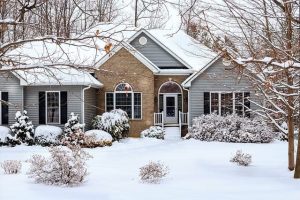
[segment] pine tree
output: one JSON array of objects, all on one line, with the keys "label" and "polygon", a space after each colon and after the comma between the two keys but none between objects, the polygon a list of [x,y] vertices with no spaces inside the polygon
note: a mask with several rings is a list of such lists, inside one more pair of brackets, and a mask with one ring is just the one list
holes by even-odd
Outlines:
[{"label": "pine tree", "polygon": [[74,114],[73,112],[69,115],[71,116],[68,121],[65,125],[64,130],[64,136],[62,139],[62,144],[67,145],[82,145],[84,142],[84,134],[82,128],[83,130],[84,124],[79,124],[79,116]]},{"label": "pine tree", "polygon": [[15,116],[16,122],[11,126],[10,127],[14,136],[15,139],[19,140],[23,143],[27,143],[28,145],[32,145],[34,141],[34,127],[31,121],[29,121],[29,117],[27,116],[27,112],[25,109],[22,114],[20,111],[17,111]]}]

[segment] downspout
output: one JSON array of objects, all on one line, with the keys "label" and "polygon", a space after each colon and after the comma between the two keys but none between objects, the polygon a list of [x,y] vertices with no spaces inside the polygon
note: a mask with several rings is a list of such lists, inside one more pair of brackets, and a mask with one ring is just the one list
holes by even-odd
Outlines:
[{"label": "downspout", "polygon": [[85,129],[85,90],[87,90],[91,88],[91,85],[87,86],[89,87],[83,88],[82,92],[83,90],[82,95],[82,99],[81,97],[82,101],[82,124],[84,124],[83,131],[84,133]]},{"label": "downspout", "polygon": [[183,86],[182,88],[186,91],[188,92],[188,112],[187,110],[188,114],[188,127],[190,127],[190,93],[189,89],[187,89]]}]

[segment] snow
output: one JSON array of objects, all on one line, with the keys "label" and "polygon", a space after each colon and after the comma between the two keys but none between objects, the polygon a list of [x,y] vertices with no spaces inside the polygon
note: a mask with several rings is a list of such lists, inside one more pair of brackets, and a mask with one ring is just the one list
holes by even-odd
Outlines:
[{"label": "snow", "polygon": [[205,67],[208,64],[218,55],[207,47],[195,40],[189,36],[182,30],[175,30],[177,29],[171,30],[152,29],[147,31],[158,40],[162,44],[168,49],[174,53],[175,55],[179,57],[186,63],[196,71],[198,71]]},{"label": "snow", "polygon": [[[39,146],[18,146],[14,148],[0,147],[0,162],[9,159],[21,160],[23,166],[21,174],[15,175],[6,175],[0,169],[0,199],[7,199],[22,200],[26,199],[37,200],[41,199],[45,200],[90,199],[107,199],[130,200],[135,199],[140,200],[165,199],[180,200],[184,199],[195,200],[209,200],[213,199],[232,200],[264,200],[268,199],[277,200],[298,200],[300,195],[300,181],[292,178],[293,173],[287,170],[287,142],[275,142],[268,144],[240,144],[209,142],[202,142],[194,140],[186,140],[168,141],[149,138],[137,139],[130,138],[116,142],[110,147],[86,149],[93,157],[88,163],[89,176],[83,185],[76,187],[61,187],[38,184],[27,178],[28,164],[24,161],[34,154],[40,154],[48,156],[47,149]],[[170,173],[161,184],[143,184],[138,178],[139,168],[147,164],[150,160],[162,162],[170,168]],[[238,166],[229,161],[238,149],[252,155],[253,163],[247,167]]]},{"label": "snow", "polygon": [[102,130],[90,130],[84,133],[86,134],[84,135],[89,136],[95,136],[95,139],[98,141],[105,141],[112,142],[112,136],[108,133]]},{"label": "snow", "polygon": [[41,137],[45,139],[49,142],[53,143],[57,142],[57,137],[62,134],[62,129],[59,127],[47,125],[41,125],[37,127],[35,131],[35,137]]},{"label": "snow", "polygon": [[6,142],[6,138],[12,136],[10,135],[11,131],[8,127],[0,126],[0,144],[2,142]]},{"label": "snow", "polygon": [[179,127],[165,127],[165,140],[176,140],[181,139],[181,137]]}]

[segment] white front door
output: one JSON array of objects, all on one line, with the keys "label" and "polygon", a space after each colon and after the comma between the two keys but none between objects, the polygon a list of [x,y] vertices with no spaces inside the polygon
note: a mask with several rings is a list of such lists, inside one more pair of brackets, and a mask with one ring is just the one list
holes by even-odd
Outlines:
[{"label": "white front door", "polygon": [[178,107],[177,94],[165,94],[164,97],[164,119],[165,123],[166,123],[173,124],[171,123],[177,124],[178,122]]}]

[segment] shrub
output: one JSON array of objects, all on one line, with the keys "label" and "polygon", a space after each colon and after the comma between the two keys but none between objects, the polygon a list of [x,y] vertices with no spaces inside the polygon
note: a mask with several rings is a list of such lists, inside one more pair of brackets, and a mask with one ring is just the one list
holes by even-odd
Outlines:
[{"label": "shrub", "polygon": [[277,135],[273,133],[271,128],[267,124],[265,121],[259,118],[255,118],[253,119],[240,117],[234,114],[225,116],[220,116],[216,114],[211,114],[209,115],[203,115],[199,117],[193,119],[193,126],[189,130],[189,135],[193,138],[198,139],[204,141],[218,141],[223,142],[246,143],[267,143],[271,142],[275,137]]},{"label": "shrub", "polygon": [[239,165],[243,166],[247,166],[251,164],[252,160],[252,156],[249,154],[245,154],[240,150],[238,150],[234,156],[235,157],[231,158],[230,162],[233,162],[238,164]]},{"label": "shrub", "polygon": [[37,183],[41,183],[53,185],[65,185],[69,186],[78,185],[82,183],[85,179],[88,174],[85,161],[92,157],[86,152],[82,150],[77,146],[70,149],[64,147],[60,147],[56,146],[49,149],[50,154],[50,158],[46,158],[40,155],[33,155],[31,159],[27,161],[30,163],[30,168],[27,174],[28,174],[29,178],[33,178]]},{"label": "shrub", "polygon": [[111,134],[113,140],[119,140],[125,137],[127,137],[130,125],[129,124],[129,120],[128,116],[126,112],[120,109],[115,109],[117,110],[111,110],[113,111],[103,113],[102,116],[96,116],[93,121],[93,125],[94,129],[97,129],[105,131]]},{"label": "shrub", "polygon": [[151,126],[150,128],[145,130],[141,132],[141,137],[147,137],[160,139],[164,139],[165,131],[162,127],[158,126]]},{"label": "shrub", "polygon": [[11,135],[11,130],[9,128],[2,126],[0,126],[0,146],[5,145],[14,146],[18,144],[21,144],[21,142],[17,139]]},{"label": "shrub", "polygon": [[169,172],[169,168],[163,164],[159,162],[156,162],[150,161],[148,164],[140,168],[139,176],[142,182],[147,183],[159,183]]},{"label": "shrub", "polygon": [[85,147],[92,148],[96,147],[111,146],[112,144],[112,136],[108,133],[104,131],[100,130],[90,130],[86,132],[85,131],[84,142],[83,146]]},{"label": "shrub", "polygon": [[59,140],[62,135],[62,129],[58,127],[54,126],[44,125],[40,125],[42,126],[38,126],[35,131],[35,135],[34,140],[35,138],[35,143],[43,146],[56,145],[57,145],[61,142]]},{"label": "shrub", "polygon": [[79,123],[79,116],[74,114],[73,111],[70,115],[70,117],[65,125],[64,129],[64,133],[61,139],[62,144],[67,145],[82,145],[84,141],[84,134],[82,128],[83,130],[84,125]]},{"label": "shrub", "polygon": [[1,162],[1,167],[3,168],[5,173],[8,174],[16,174],[20,172],[22,167],[22,165],[20,161],[16,160],[7,160],[2,163]]},{"label": "shrub", "polygon": [[32,145],[34,142],[34,128],[31,121],[29,121],[29,117],[27,116],[27,112],[25,109],[22,114],[20,111],[17,111],[15,116],[16,122],[11,126],[10,127],[15,138],[15,139],[19,140],[23,143],[25,143],[29,145]]}]

